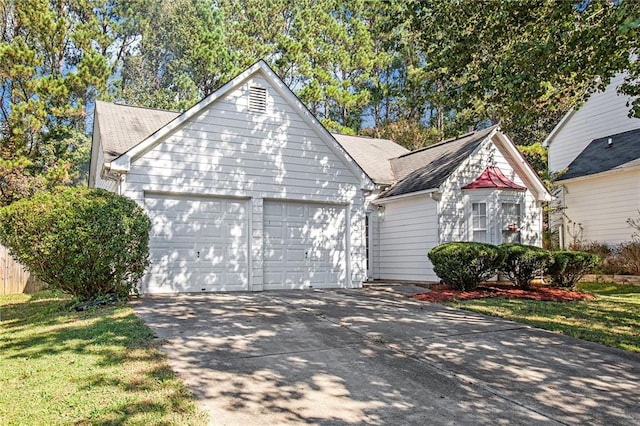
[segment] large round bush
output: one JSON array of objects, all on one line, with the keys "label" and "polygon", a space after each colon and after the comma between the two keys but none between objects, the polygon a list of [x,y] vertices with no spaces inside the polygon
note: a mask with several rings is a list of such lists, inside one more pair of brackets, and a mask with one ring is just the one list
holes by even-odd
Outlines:
[{"label": "large round bush", "polygon": [[433,265],[434,272],[441,278],[443,282],[459,290],[472,290],[482,282],[492,277],[503,260],[503,254],[495,245],[473,242],[455,242],[442,244],[429,251],[428,256]]},{"label": "large round bush", "polygon": [[592,253],[577,251],[556,251],[551,253],[554,260],[547,266],[545,273],[551,278],[551,286],[559,287],[571,288],[588,272],[598,264],[599,258],[596,254]]},{"label": "large round bush", "polygon": [[509,243],[498,246],[504,253],[504,262],[500,270],[518,287],[524,289],[530,289],[531,282],[537,273],[541,274],[547,266],[552,260],[550,252],[544,248],[527,245]]},{"label": "large round bush", "polygon": [[14,257],[27,266],[32,273],[52,287],[86,300],[106,295],[125,297],[136,291],[136,284],[142,276],[148,264],[148,240],[150,221],[143,209],[131,200],[104,190],[74,187],[57,189],[51,192],[37,194],[31,198],[18,201],[0,210],[0,241],[7,246]]}]

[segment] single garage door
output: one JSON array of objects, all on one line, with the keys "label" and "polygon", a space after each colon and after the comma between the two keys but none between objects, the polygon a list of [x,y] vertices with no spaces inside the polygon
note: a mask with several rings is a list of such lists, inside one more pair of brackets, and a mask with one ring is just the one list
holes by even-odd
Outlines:
[{"label": "single garage door", "polygon": [[247,201],[219,198],[170,195],[160,194],[145,194],[145,205],[152,222],[152,228],[150,234],[150,266],[143,282],[142,292],[150,293],[177,292],[227,291],[248,290],[248,224]]},{"label": "single garage door", "polygon": [[264,290],[278,289],[325,288],[345,287],[346,282],[346,206],[268,200],[264,202]]}]

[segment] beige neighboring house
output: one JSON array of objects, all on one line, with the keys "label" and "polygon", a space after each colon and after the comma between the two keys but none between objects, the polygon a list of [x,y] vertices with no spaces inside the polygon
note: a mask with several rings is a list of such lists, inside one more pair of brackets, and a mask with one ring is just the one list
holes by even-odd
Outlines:
[{"label": "beige neighboring house", "polygon": [[472,240],[496,243],[512,241],[541,245],[542,204],[551,197],[509,138],[494,127],[412,152],[390,140],[329,133],[267,65],[261,60],[183,114],[100,102],[96,102],[89,185],[125,195],[144,207],[153,222],[150,237],[150,265],[140,285],[142,293],[164,293],[360,287],[365,280],[438,281],[426,256],[429,249],[445,241]]},{"label": "beige neighboring house", "polygon": [[560,210],[552,219],[552,226],[558,230],[562,247],[569,247],[574,243],[597,242],[616,244],[632,240],[633,229],[626,223],[629,218],[639,217],[640,201],[640,119],[628,117],[631,98],[617,94],[617,90],[626,74],[620,74],[614,77],[603,92],[595,93],[578,109],[570,110],[545,140],[544,144],[548,146],[549,171],[562,174],[555,182],[560,185],[556,203]]}]

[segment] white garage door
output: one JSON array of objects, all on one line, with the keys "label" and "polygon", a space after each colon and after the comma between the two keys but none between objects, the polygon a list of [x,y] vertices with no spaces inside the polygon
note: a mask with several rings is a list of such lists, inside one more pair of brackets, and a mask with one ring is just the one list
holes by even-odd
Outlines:
[{"label": "white garage door", "polygon": [[278,201],[264,201],[264,290],[277,289],[318,288],[344,287],[346,283],[346,210],[344,206]]},{"label": "white garage door", "polygon": [[146,194],[145,205],[152,222],[152,228],[150,234],[150,265],[144,279],[142,290],[148,293],[178,292],[227,291],[248,290],[248,221],[246,201],[219,198]]}]

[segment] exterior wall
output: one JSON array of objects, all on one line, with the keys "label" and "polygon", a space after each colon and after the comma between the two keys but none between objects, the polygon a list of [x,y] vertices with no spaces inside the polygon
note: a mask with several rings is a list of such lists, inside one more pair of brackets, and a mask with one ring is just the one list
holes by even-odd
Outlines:
[{"label": "exterior wall", "polygon": [[[525,185],[495,144],[490,140],[483,143],[442,185],[442,194],[440,200],[440,213],[439,218],[440,242],[467,241],[471,239],[470,228],[471,202],[487,199],[487,219],[498,217],[500,213],[496,208],[502,200],[507,201],[520,201],[522,222],[521,231],[521,243],[542,246],[542,209],[530,191],[482,190],[461,190],[460,188],[476,179],[488,166],[498,166],[508,179],[518,184]],[[498,231],[493,229],[494,237],[491,242],[500,243],[495,235]]]},{"label": "exterior wall", "polygon": [[566,182],[564,186],[564,200],[567,207],[565,211],[565,246],[575,241],[595,241],[614,244],[632,240],[633,229],[626,222],[628,218],[637,218],[640,207],[640,170],[638,168],[627,171],[607,174]]},{"label": "exterior wall", "polygon": [[378,216],[375,207],[373,214],[369,217],[373,218],[373,270],[375,279],[381,279],[407,281],[438,281],[427,256],[428,251],[438,244],[438,237],[437,202],[426,195],[420,195],[388,202],[384,206],[384,213],[382,217]]},{"label": "exterior wall", "polygon": [[[250,79],[205,109],[132,163],[122,193],[144,206],[144,192],[148,191],[250,198],[251,233],[250,238],[251,265],[250,286],[251,290],[261,290],[263,283],[263,204],[265,199],[276,199],[347,204],[350,263],[351,277],[347,285],[357,287],[365,277],[365,217],[363,192],[360,188],[361,181],[327,145],[314,128],[307,124],[274,87],[257,73]],[[253,113],[248,110],[249,85],[267,87],[267,113]]]},{"label": "exterior wall", "polygon": [[101,168],[104,161],[103,149],[101,144],[99,144],[98,147],[96,171],[93,187],[98,188],[105,189],[111,192],[117,192],[117,185],[116,181],[112,180],[103,179],[101,176]]},{"label": "exterior wall", "polygon": [[620,74],[614,77],[604,92],[594,93],[582,107],[575,111],[550,142],[549,149],[549,170],[553,172],[561,171],[569,165],[584,149],[592,140],[614,134],[640,128],[640,119],[628,117],[629,108],[626,104],[630,101],[629,97],[617,95],[617,87],[624,81],[624,74]]},{"label": "exterior wall", "polygon": [[105,189],[111,192],[116,192],[117,188],[116,182],[112,180],[106,180],[101,177],[101,170],[104,163],[104,155],[101,141],[99,123],[97,118],[95,118],[93,132],[90,170],[89,179],[89,187]]}]

